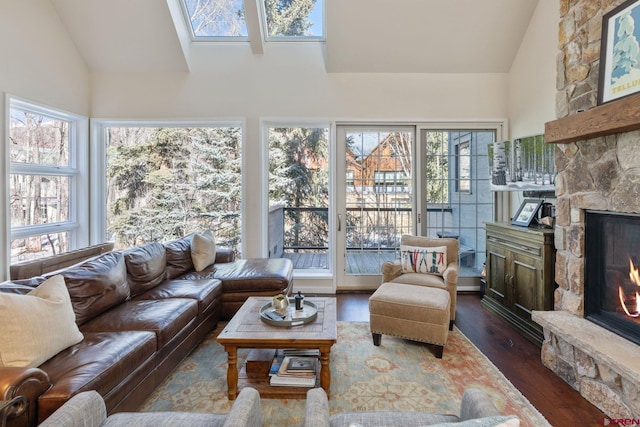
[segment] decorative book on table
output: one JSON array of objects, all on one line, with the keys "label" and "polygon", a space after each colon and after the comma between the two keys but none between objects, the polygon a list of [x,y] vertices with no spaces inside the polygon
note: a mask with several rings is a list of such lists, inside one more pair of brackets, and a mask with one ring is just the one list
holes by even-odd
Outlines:
[{"label": "decorative book on table", "polygon": [[319,357],[320,353],[319,349],[282,349],[281,352],[286,356],[302,356]]},{"label": "decorative book on table", "polygon": [[275,386],[305,387],[309,387],[310,388],[315,387],[316,381],[315,375],[311,377],[303,377],[285,376],[281,376],[275,375],[270,378],[270,385]]},{"label": "decorative book on table", "polygon": [[303,369],[291,369],[291,365],[294,358],[289,357],[285,356],[278,371],[277,375],[281,376],[294,377],[306,377],[315,376],[316,372],[316,367],[317,359],[309,361],[298,361],[297,363],[304,365],[306,367]]},{"label": "decorative book on table", "polygon": [[269,372],[269,376],[273,376],[277,375],[281,367],[282,363],[284,360],[284,353],[280,351],[278,351],[273,359]]},{"label": "decorative book on table", "polygon": [[286,367],[286,371],[292,373],[316,373],[317,358],[313,357],[293,357],[285,356],[285,359],[287,359]]},{"label": "decorative book on table", "polygon": [[281,362],[278,362],[278,357],[274,358],[274,362],[272,365],[272,371],[275,370],[276,365],[280,364],[276,374],[270,374],[270,384],[276,386],[312,387],[316,385],[316,372],[318,360],[317,357],[291,356],[284,356]]}]

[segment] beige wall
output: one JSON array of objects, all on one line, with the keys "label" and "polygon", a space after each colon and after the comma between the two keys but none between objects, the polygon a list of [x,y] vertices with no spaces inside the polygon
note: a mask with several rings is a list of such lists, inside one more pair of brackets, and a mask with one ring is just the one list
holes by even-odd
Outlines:
[{"label": "beige wall", "polygon": [[25,99],[78,114],[88,116],[90,112],[90,94],[88,69],[86,65],[59,19],[49,0],[0,0],[0,77],[0,90]]},{"label": "beige wall", "polygon": [[[0,140],[4,148],[0,153],[0,175],[3,185],[0,186],[0,200],[7,200],[7,186],[4,179],[8,170],[7,139],[5,124],[7,95],[11,95],[78,114],[88,116],[90,111],[89,73],[86,66],[59,20],[49,0],[0,0],[0,118]],[[9,254],[7,250],[9,238],[9,220],[8,207],[3,203],[4,208],[0,212],[0,279],[8,272]]]},{"label": "beige wall", "polygon": [[556,57],[558,53],[558,28],[560,8],[559,0],[539,0],[538,4],[517,55],[512,65],[509,76],[508,113],[511,124],[510,129],[511,138],[523,137],[544,133],[544,123],[556,119],[555,105],[556,89]]},{"label": "beige wall", "polygon": [[290,46],[268,46],[264,55],[248,55],[246,51],[239,52],[223,47],[207,46],[203,49],[192,52],[192,71],[188,73],[129,74],[97,73],[92,76],[92,116],[101,118],[122,117],[151,118],[189,118],[252,117],[409,120],[423,120],[505,118],[507,113],[507,74],[501,74],[337,74],[326,74],[321,48],[298,47]]}]

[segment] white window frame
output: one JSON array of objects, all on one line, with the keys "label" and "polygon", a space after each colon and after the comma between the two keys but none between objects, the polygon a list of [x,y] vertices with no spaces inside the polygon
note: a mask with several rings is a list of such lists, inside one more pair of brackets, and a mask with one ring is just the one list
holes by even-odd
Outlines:
[{"label": "white window frame", "polygon": [[[5,111],[6,140],[9,141],[11,109],[15,108],[25,110],[57,119],[67,121],[69,125],[69,166],[20,163],[10,162],[10,149],[9,144],[5,144],[5,157],[9,166],[5,178],[7,183],[11,174],[19,174],[49,176],[61,176],[69,178],[69,216],[68,221],[15,227],[10,227],[9,235],[5,247],[10,248],[12,240],[47,234],[69,232],[69,249],[74,250],[89,244],[89,189],[88,148],[89,144],[88,135],[88,118],[83,116],[11,96],[7,96],[6,100]],[[6,200],[5,214],[9,224],[11,220],[8,200]],[[9,248],[7,257],[10,263],[11,256]],[[8,189],[5,197],[9,197]]]}]

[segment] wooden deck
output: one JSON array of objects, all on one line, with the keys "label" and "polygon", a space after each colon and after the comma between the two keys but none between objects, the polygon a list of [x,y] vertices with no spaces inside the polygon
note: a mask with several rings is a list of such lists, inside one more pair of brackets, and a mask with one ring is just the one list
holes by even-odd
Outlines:
[{"label": "wooden deck", "polygon": [[[396,252],[381,252],[371,251],[369,252],[347,253],[347,274],[352,275],[380,275],[380,267],[384,261],[393,261],[396,257]],[[292,260],[295,269],[328,269],[327,253],[285,253],[282,257]],[[466,265],[462,261],[460,276],[465,277],[470,277],[479,276],[480,271],[472,267]]]},{"label": "wooden deck", "polygon": [[[380,267],[384,261],[393,261],[396,257],[395,252],[371,252],[347,253],[347,274],[366,275],[373,275],[380,274]],[[294,265],[294,269],[328,269],[327,254],[311,253],[286,253],[282,257],[291,259]]]}]

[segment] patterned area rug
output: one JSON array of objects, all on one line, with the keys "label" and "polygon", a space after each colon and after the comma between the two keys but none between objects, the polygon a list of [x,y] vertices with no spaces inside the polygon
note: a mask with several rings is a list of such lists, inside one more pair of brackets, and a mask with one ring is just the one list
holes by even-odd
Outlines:
[{"label": "patterned area rug", "polygon": [[[338,322],[338,341],[331,351],[331,382],[330,413],[376,410],[406,410],[458,414],[463,390],[468,387],[481,388],[490,396],[502,414],[515,414],[520,417],[522,426],[549,426],[548,422],[475,346],[456,328],[450,332],[443,359],[436,359],[431,346],[383,335],[381,347],[374,347],[367,322]],[[226,390],[226,354],[215,338],[225,325],[221,323],[151,396],[140,411],[176,411],[226,413],[231,409]],[[261,399],[264,426],[300,426],[304,425],[305,399]],[[239,365],[246,355],[248,351],[239,349]]]}]

